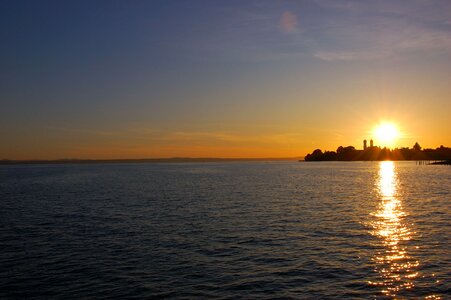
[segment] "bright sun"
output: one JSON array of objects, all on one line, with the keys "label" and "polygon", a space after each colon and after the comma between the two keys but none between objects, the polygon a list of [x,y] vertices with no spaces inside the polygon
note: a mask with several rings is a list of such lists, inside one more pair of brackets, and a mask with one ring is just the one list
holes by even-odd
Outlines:
[{"label": "bright sun", "polygon": [[380,124],[374,128],[373,132],[375,136],[376,140],[376,143],[380,144],[380,146],[388,147],[392,147],[396,141],[400,134],[395,124],[389,123],[382,123]]}]

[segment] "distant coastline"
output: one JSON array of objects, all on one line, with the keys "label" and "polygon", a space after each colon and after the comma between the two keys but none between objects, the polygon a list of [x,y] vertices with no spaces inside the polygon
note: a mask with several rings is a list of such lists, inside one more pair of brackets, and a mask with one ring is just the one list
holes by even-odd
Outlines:
[{"label": "distant coastline", "polygon": [[314,150],[311,154],[307,154],[304,159],[306,161],[374,161],[393,160],[397,161],[406,160],[420,161],[424,160],[435,161],[451,161],[451,148],[442,146],[435,149],[422,149],[420,145],[417,143],[411,148],[396,148],[392,150],[386,147],[382,148],[377,146],[366,147],[366,143],[364,143],[364,150],[358,150],[353,146],[342,147],[342,146],[338,147],[336,151],[323,151],[319,149]]},{"label": "distant coastline", "polygon": [[269,161],[297,161],[303,157],[285,158],[207,158],[195,158],[175,157],[173,158],[156,158],[134,159],[66,159],[44,160],[14,160],[4,159],[0,160],[0,165],[16,165],[39,164],[101,164],[108,163],[106,164],[115,163],[184,163],[217,162],[224,162]]},{"label": "distant coastline", "polygon": [[430,163],[433,165],[451,165],[451,160],[443,160],[445,161],[440,161]]}]

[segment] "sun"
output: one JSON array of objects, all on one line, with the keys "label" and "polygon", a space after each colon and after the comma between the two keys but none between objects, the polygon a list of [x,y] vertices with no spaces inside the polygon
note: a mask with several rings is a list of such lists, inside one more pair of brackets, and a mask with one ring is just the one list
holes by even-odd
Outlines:
[{"label": "sun", "polygon": [[396,141],[399,136],[400,135],[396,125],[392,123],[381,123],[374,128],[373,133],[375,137],[377,145],[378,144],[384,147],[393,147]]}]

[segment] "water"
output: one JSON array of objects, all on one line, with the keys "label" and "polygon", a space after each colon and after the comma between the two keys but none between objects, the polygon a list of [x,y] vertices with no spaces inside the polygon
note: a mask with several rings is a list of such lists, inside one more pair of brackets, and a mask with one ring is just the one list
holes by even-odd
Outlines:
[{"label": "water", "polygon": [[336,298],[359,299],[410,299],[414,298],[445,299],[450,295],[450,216],[451,168],[447,166],[418,166],[410,162],[335,162],[313,163],[282,162],[139,164],[0,166],[0,298],[194,298],[218,298],[227,299],[246,298],[331,299]]}]

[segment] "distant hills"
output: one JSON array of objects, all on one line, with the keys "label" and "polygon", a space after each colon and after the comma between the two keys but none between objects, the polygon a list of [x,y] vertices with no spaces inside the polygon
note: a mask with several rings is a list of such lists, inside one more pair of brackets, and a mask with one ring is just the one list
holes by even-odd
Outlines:
[{"label": "distant hills", "polygon": [[315,150],[310,154],[307,154],[304,159],[306,161],[371,161],[394,160],[451,160],[451,148],[445,147],[443,145],[435,149],[422,149],[420,145],[417,143],[411,148],[397,148],[392,150],[375,146],[369,147],[363,150],[358,150],[351,146],[344,147],[342,146],[338,147],[336,151],[327,151],[323,152],[320,148]]},{"label": "distant hills", "polygon": [[69,159],[47,160],[10,160],[6,159],[0,160],[0,165],[7,165],[30,164],[91,164],[114,163],[179,163],[202,162],[224,162],[257,161],[296,161],[300,159],[299,157],[295,158],[203,158],[176,157],[172,158],[157,158],[135,159]]}]

